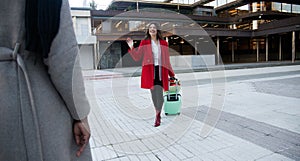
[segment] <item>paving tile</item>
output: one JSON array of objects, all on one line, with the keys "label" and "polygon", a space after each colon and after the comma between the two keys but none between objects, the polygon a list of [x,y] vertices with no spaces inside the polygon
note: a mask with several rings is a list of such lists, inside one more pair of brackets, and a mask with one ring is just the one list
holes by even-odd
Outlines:
[{"label": "paving tile", "polygon": [[[253,82],[259,85],[261,90],[265,88],[261,82],[268,83],[283,83],[286,79],[293,83],[299,79],[300,74],[288,75],[287,72],[298,71],[298,67],[290,67],[262,68],[259,72],[255,69],[225,71],[226,75],[226,88],[219,91],[225,98],[222,116],[228,116],[218,118],[218,124],[212,127],[212,131],[204,139],[201,132],[204,126],[203,121],[207,115],[207,109],[203,108],[211,106],[214,95],[213,87],[209,82],[210,77],[213,73],[206,72],[192,73],[182,73],[177,75],[183,79],[184,105],[181,116],[168,116],[162,115],[162,125],[157,128],[153,127],[154,117],[154,112],[149,91],[139,89],[139,77],[131,78],[128,85],[129,93],[116,91],[127,91],[123,82],[127,82],[129,78],[116,78],[112,80],[92,81],[84,82],[93,92],[88,93],[93,106],[89,119],[92,132],[90,143],[92,150],[93,160],[159,160],[206,160],[298,160],[299,143],[300,123],[300,112],[296,105],[300,102],[298,97],[288,97],[273,93],[260,92],[253,86]],[[271,142],[265,145],[271,136],[276,137],[277,142]],[[197,78],[200,84],[196,85],[193,76]],[[192,91],[196,91],[200,95],[195,95]],[[260,138],[255,141],[250,138]],[[216,117],[214,114],[209,117]],[[245,134],[239,131],[244,130]],[[195,118],[197,110],[197,118]],[[273,77],[268,77],[267,74]]]}]

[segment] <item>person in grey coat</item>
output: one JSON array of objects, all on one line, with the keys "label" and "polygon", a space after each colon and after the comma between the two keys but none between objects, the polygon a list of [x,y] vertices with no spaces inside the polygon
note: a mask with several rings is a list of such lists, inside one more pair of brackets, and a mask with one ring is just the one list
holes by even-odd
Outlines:
[{"label": "person in grey coat", "polygon": [[79,62],[79,53],[78,46],[74,32],[73,27],[68,0],[1,0],[0,5],[0,128],[0,161],[87,161],[92,160],[89,144],[90,133],[87,116],[90,110],[90,106],[85,93],[83,79]]}]

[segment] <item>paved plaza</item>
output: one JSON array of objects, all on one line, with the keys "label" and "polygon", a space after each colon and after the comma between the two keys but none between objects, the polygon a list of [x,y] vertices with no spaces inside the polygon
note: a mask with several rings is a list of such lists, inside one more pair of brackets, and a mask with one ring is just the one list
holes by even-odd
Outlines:
[{"label": "paved plaza", "polygon": [[300,65],[291,65],[287,66],[280,66],[224,70],[211,70],[199,72],[190,72],[175,68],[176,77],[181,80],[182,108],[180,115],[162,115],[162,124],[158,127],[153,126],[155,112],[151,100],[150,90],[140,89],[140,78],[138,74],[141,68],[127,68],[111,70],[84,71],[86,89],[92,108],[89,118],[92,134],[90,142],[92,150],[93,160],[98,161],[104,160],[115,161],[160,161],[193,160],[197,161],[206,160],[267,160],[300,160]]}]

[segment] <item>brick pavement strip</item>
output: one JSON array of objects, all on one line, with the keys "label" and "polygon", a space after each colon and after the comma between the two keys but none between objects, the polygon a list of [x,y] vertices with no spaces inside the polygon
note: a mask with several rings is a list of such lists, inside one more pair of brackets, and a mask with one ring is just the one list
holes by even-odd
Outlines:
[{"label": "brick pavement strip", "polygon": [[[243,139],[270,150],[274,152],[288,157],[296,160],[300,160],[300,152],[299,154],[300,146],[300,134],[267,124],[253,120],[233,114],[229,113],[223,111],[221,116],[216,127],[216,128]],[[201,107],[197,114],[196,119],[200,121],[204,120],[208,107]],[[185,109],[184,114],[189,115],[189,109]]]},{"label": "brick pavement strip", "polygon": [[300,87],[298,83],[299,83],[300,78],[298,77],[295,78],[283,79],[267,81],[253,82],[253,84],[258,92],[266,93],[275,95],[291,97],[298,98],[300,98]]}]

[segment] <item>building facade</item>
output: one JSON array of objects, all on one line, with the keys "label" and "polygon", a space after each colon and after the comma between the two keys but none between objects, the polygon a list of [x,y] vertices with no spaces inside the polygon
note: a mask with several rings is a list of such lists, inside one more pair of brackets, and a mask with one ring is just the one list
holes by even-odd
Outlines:
[{"label": "building facade", "polygon": [[157,2],[144,2],[125,0],[114,0],[107,10],[91,10],[92,32],[97,38],[97,53],[94,58],[98,69],[133,66],[138,65],[140,62],[134,62],[127,54],[128,48],[125,41],[127,37],[132,37],[135,41],[135,47],[144,37],[144,33],[147,26],[151,21],[159,22],[162,28],[163,35],[169,43],[172,65],[179,66],[195,66],[212,65],[226,63],[260,62],[277,61],[295,61],[300,59],[300,1],[288,0],[267,1],[247,0],[184,0]]},{"label": "building facade", "polygon": [[[214,1],[211,0],[207,1],[198,1],[199,4],[216,6],[215,10],[218,17],[225,17],[230,18],[233,23],[227,27],[230,30],[240,30],[245,33],[245,36],[235,36],[231,34],[219,35],[222,60],[225,62],[239,62],[282,61],[294,61],[300,58],[300,49],[298,44],[300,43],[299,39],[300,35],[299,31],[300,19],[299,15],[300,13],[300,1],[287,0],[267,1],[243,0],[235,1],[237,0],[216,0]],[[246,32],[250,32],[247,36]]]},{"label": "building facade", "polygon": [[79,46],[80,56],[80,62],[83,70],[96,69],[97,67],[98,61],[97,63],[95,58],[97,53],[96,49],[96,46],[97,42],[96,37],[92,32],[91,19],[91,15],[90,8],[88,7],[83,7],[79,8],[71,8],[71,13],[73,24],[74,29],[77,41]]}]

